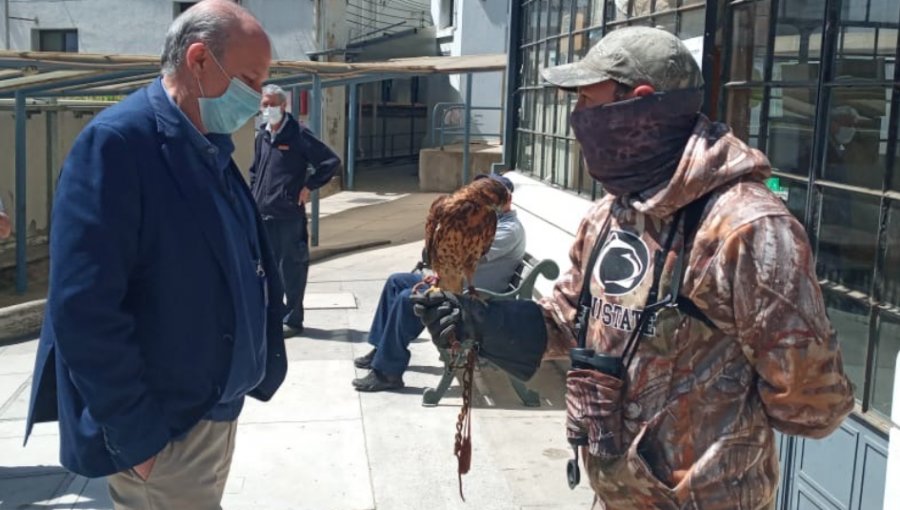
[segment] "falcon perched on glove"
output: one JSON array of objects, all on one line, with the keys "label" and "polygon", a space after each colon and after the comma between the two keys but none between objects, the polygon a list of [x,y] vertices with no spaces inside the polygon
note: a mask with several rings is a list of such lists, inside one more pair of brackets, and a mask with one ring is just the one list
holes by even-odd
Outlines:
[{"label": "falcon perched on glove", "polygon": [[428,263],[435,274],[435,285],[454,293],[461,293],[467,284],[473,292],[472,281],[479,260],[489,251],[495,235],[498,216],[509,199],[510,192],[499,179],[481,178],[449,195],[441,196],[433,202],[426,221],[425,234],[425,252]]}]

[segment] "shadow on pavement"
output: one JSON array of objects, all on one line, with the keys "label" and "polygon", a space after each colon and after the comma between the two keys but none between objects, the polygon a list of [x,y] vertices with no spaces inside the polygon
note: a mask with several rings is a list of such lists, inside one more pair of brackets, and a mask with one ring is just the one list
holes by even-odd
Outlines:
[{"label": "shadow on pavement", "polygon": [[353,343],[364,343],[369,332],[352,329],[343,328],[337,329],[323,329],[310,327],[306,327],[301,334],[285,338],[286,342],[295,341],[301,341],[306,339],[319,340],[326,340]]}]

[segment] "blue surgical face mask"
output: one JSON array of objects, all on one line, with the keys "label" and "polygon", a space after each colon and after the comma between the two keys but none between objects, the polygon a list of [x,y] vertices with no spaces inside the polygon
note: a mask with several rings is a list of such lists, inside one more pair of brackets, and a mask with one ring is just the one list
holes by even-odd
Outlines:
[{"label": "blue surgical face mask", "polygon": [[[201,120],[209,133],[232,134],[247,122],[251,117],[257,113],[261,95],[255,91],[238,78],[231,77],[229,86],[221,96],[213,98],[204,97],[198,98]],[[226,77],[228,76],[224,69],[219,63],[215,56],[211,54],[213,60]],[[203,96],[205,95],[198,79],[198,85]]]}]

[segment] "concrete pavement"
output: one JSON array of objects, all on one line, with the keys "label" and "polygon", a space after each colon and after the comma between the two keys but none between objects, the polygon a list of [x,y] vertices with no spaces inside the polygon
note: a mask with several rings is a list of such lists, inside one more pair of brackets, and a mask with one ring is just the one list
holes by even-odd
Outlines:
[{"label": "concrete pavement", "polygon": [[[234,461],[223,504],[226,509],[396,510],[415,509],[586,509],[591,505],[591,491],[584,485],[571,492],[565,484],[565,462],[569,455],[564,432],[563,377],[555,365],[546,364],[535,378],[545,404],[537,409],[521,407],[502,375],[488,368],[477,373],[473,431],[473,470],[464,478],[465,504],[458,495],[455,459],[452,454],[455,421],[461,401],[459,387],[453,387],[438,408],[421,408],[422,389],[436,384],[442,367],[430,342],[423,338],[411,346],[412,362],[404,379],[407,387],[401,392],[362,394],[353,391],[349,380],[364,373],[352,366],[352,358],[367,352],[366,336],[384,279],[391,272],[411,269],[421,250],[421,227],[391,219],[390,209],[405,218],[423,218],[432,196],[350,196],[343,193],[334,196],[349,203],[329,211],[323,222],[323,242],[329,232],[327,218],[344,218],[346,232],[390,239],[394,244],[347,255],[334,255],[312,265],[307,293],[307,329],[304,336],[288,339],[289,372],[284,384],[271,403],[249,401],[240,420]],[[63,471],[58,464],[58,437],[55,424],[40,424],[26,449],[21,446],[36,340],[0,348],[0,509],[111,509],[104,480],[88,480]],[[395,224],[394,231],[373,232],[377,225]],[[356,197],[384,203],[359,207]]]}]

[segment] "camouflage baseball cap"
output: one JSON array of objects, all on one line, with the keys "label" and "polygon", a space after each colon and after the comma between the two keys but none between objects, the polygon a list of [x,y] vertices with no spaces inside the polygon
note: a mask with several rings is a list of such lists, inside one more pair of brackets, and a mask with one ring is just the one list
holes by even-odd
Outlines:
[{"label": "camouflage baseball cap", "polygon": [[701,71],[689,50],[676,36],[664,30],[648,27],[624,27],[607,34],[578,62],[543,69],[541,74],[546,81],[560,88],[571,89],[611,80],[633,87],[643,84],[650,84],[658,91],[664,91],[703,87],[703,81]]}]

